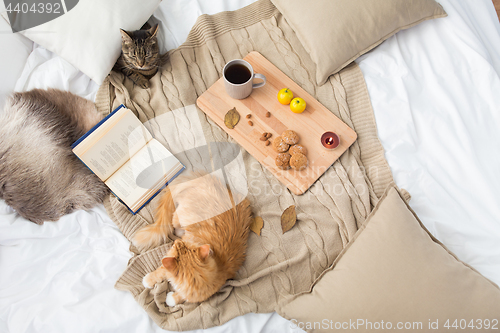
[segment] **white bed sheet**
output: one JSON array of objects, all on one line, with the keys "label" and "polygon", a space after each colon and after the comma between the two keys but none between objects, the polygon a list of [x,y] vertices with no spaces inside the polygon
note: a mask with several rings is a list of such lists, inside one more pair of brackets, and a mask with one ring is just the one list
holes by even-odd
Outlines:
[{"label": "white bed sheet", "polygon": [[[380,137],[397,184],[412,193],[411,205],[429,230],[462,259],[500,285],[500,177],[497,172],[500,168],[500,79],[500,26],[490,0],[439,0],[450,16],[446,18],[430,21],[396,35],[357,61],[364,73],[374,110]],[[128,293],[115,290],[113,286],[131,256],[128,242],[100,206],[87,212],[81,211],[63,217],[60,221],[39,226],[28,222],[16,215],[4,202],[0,200],[0,332],[164,332],[154,324]],[[0,60],[13,58],[9,61],[0,61],[1,74],[19,78],[14,86],[13,80],[2,81],[0,88],[0,103],[6,91],[53,87],[67,90],[93,100],[98,87],[95,83],[61,58],[26,40],[13,40],[0,25]],[[161,22],[161,37],[164,41],[163,50],[174,48],[182,44],[199,14],[238,9],[255,0],[170,0],[162,2],[154,17]],[[297,332],[289,322],[275,314],[248,314],[207,332]],[[20,49],[2,52],[14,43],[22,43]]]},{"label": "white bed sheet", "polygon": [[500,286],[500,48],[500,25],[491,0],[439,0],[449,16],[445,18],[429,21],[397,34],[372,51],[357,60],[365,76],[376,119],[380,139],[397,185],[408,190],[412,197],[410,204],[426,227],[456,255]]},{"label": "white bed sheet", "polygon": [[[33,43],[25,37],[19,34],[13,34],[9,24],[0,16],[0,67],[1,71],[0,88],[0,107],[2,107],[5,101],[6,96],[11,92],[23,69],[27,59],[33,48]],[[0,1],[0,12],[4,11],[5,7],[3,1]]]}]

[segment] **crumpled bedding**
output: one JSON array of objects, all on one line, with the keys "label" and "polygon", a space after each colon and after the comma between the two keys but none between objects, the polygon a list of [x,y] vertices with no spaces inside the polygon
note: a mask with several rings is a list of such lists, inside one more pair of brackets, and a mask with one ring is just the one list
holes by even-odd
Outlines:
[{"label": "crumpled bedding", "polygon": [[[478,205],[478,199],[485,198],[494,203],[500,195],[499,156],[492,153],[500,139],[498,111],[500,79],[500,24],[490,0],[438,0],[449,14],[447,18],[425,22],[411,29],[402,31],[356,61],[364,74],[374,111],[379,135],[397,185],[409,190],[412,195],[411,205],[428,229],[460,258],[500,285],[499,205]],[[0,332],[136,332],[140,331],[165,332],[151,321],[146,313],[128,292],[118,291],[112,287],[130,260],[129,243],[101,206],[87,212],[77,212],[63,217],[60,221],[39,227],[22,219],[1,200],[0,205],[0,307]],[[83,97],[94,99],[98,85],[59,57],[28,41],[14,45],[9,40],[10,27],[3,27],[0,22],[0,66],[3,79],[0,83],[0,100],[8,91],[51,87],[69,90]],[[198,15],[236,9],[254,1],[244,0],[169,0],[161,3],[155,17],[161,21],[166,49],[175,48],[182,44]],[[292,323],[276,314],[254,314],[250,313],[203,332],[297,332]],[[445,70],[433,67],[437,60],[448,65]],[[467,79],[470,73],[475,73],[481,84]],[[460,142],[465,138],[476,149],[471,150]],[[461,103],[435,104],[461,98]],[[431,82],[441,82],[438,91]]]},{"label": "crumpled bedding", "polygon": [[[245,264],[234,279],[228,281],[220,292],[200,304],[183,304],[170,308],[165,305],[166,293],[171,289],[166,281],[152,289],[145,289],[142,284],[142,277],[160,265],[162,257],[170,246],[169,242],[154,249],[136,253],[115,286],[119,289],[129,291],[160,327],[170,330],[189,330],[220,325],[237,316],[250,312],[271,312],[295,294],[309,289],[312,284],[333,262],[362,224],[392,178],[377,136],[373,115],[363,76],[356,63],[330,78],[326,84],[318,87],[314,80],[314,65],[286,21],[269,0],[262,0],[235,12],[200,17],[183,45],[167,54],[160,73],[150,80],[151,88],[147,90],[137,87],[120,73],[112,73],[100,88],[96,98],[97,108],[106,114],[122,103],[132,110],[149,128],[152,133],[174,153],[189,170],[201,170],[225,176],[231,189],[246,195],[250,201],[254,215],[264,218],[264,227],[260,237],[254,234],[250,236]],[[351,147],[305,194],[298,196],[293,194],[194,105],[197,98],[220,77],[224,64],[231,59],[243,57],[251,51],[257,51],[288,75],[356,131],[359,138]],[[132,214],[111,194],[105,201],[106,211],[129,240],[138,229],[152,222],[157,199],[152,201],[136,215]],[[281,234],[280,214],[290,205],[295,205],[298,212],[298,224],[287,233]],[[214,162],[214,155],[220,155],[222,163]]]}]

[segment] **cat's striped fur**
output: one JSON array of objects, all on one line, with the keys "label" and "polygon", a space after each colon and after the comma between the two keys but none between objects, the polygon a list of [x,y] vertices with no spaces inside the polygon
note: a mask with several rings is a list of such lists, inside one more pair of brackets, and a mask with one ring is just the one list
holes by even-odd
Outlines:
[{"label": "cat's striped fur", "polygon": [[158,24],[148,29],[145,28],[134,31],[127,31],[120,29],[122,37],[122,52],[115,65],[113,70],[120,71],[135,83],[143,88],[149,88],[149,79],[153,77],[157,72],[160,65],[160,56],[157,38]]}]

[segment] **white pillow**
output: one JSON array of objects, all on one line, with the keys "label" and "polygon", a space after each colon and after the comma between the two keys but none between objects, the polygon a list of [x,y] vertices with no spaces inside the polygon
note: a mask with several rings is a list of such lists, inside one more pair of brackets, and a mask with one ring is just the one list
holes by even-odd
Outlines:
[{"label": "white pillow", "polygon": [[[19,32],[36,43],[57,54],[76,67],[99,84],[101,84],[109,73],[120,54],[121,48],[121,39],[120,28],[126,30],[137,30],[147,21],[162,0],[79,0],[78,4],[65,14],[53,20],[38,26]],[[6,17],[6,13],[1,13]]]},{"label": "white pillow", "polygon": [[[0,84],[0,112],[2,112],[6,97],[13,92],[17,81],[21,74],[25,65],[27,59],[33,48],[33,42],[21,35],[12,33],[11,29],[7,21],[0,17],[0,71],[1,75]],[[4,6],[2,2],[0,6]]]}]

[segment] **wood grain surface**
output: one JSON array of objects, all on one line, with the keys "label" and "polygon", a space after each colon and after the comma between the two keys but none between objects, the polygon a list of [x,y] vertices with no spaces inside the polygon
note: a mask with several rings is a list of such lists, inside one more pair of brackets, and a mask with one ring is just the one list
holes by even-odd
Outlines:
[{"label": "wood grain surface", "polygon": [[[220,79],[198,98],[196,105],[262,164],[293,193],[299,195],[304,193],[349,147],[357,139],[357,134],[337,117],[265,58],[259,52],[252,52],[243,58],[252,65],[255,73],[260,73],[266,76],[267,82],[263,87],[255,89],[249,97],[241,100],[232,99],[225,91],[223,78]],[[299,143],[307,148],[308,167],[300,171],[279,169],[274,162],[277,155],[271,145],[267,146],[260,139],[263,132],[272,133],[271,141],[287,129],[297,132],[300,138]],[[306,110],[300,114],[296,114],[290,111],[289,105],[282,105],[277,101],[278,90],[289,87],[293,92],[295,97],[302,97],[307,103]],[[320,140],[322,134],[327,131],[333,131],[341,137],[340,146],[334,150],[328,150],[323,147]],[[227,128],[224,123],[224,115],[235,106],[241,118],[234,129]],[[267,112],[271,112],[271,117],[266,117]],[[250,119],[245,118],[248,114],[252,115]],[[254,125],[248,124],[249,119]]]},{"label": "wood grain surface", "polygon": [[493,3],[498,17],[500,18],[500,0],[492,0]]}]

